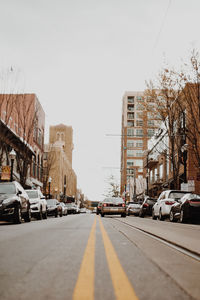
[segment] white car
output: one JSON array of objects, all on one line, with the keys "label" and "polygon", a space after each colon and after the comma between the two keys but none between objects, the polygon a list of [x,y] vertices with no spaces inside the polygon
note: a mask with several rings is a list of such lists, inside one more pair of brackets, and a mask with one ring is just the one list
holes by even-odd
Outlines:
[{"label": "white car", "polygon": [[44,195],[42,193],[39,189],[28,189],[24,191],[26,191],[29,197],[31,206],[31,215],[32,217],[36,217],[39,220],[43,219],[47,219],[47,202]]},{"label": "white car", "polygon": [[166,190],[162,192],[154,205],[152,209],[152,218],[155,219],[159,218],[159,220],[163,220],[169,216],[171,208],[171,206],[183,196],[187,193],[187,192],[179,190]]}]

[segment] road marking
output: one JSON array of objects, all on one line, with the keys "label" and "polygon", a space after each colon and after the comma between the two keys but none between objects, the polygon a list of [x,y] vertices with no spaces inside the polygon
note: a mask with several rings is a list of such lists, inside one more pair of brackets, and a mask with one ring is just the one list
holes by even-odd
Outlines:
[{"label": "road marking", "polygon": [[78,277],[74,291],[73,296],[73,300],[93,300],[94,298],[94,287],[95,267],[95,240],[96,220],[96,216],[88,239],[88,240],[83,259],[81,265]]},{"label": "road marking", "polygon": [[126,274],[123,269],[111,242],[108,235],[105,230],[101,220],[99,216],[99,221],[103,240],[106,256],[114,289],[116,297],[117,300],[125,300],[123,299],[130,300],[138,300],[138,299],[132,286]]}]

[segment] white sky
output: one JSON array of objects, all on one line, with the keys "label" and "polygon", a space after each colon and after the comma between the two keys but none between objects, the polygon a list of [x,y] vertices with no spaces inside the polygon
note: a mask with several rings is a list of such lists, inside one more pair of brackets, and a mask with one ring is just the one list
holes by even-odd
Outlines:
[{"label": "white sky", "polygon": [[[78,177],[78,185],[89,199],[98,200],[103,198],[102,194],[106,192],[106,178],[112,174],[120,179],[120,143],[121,121],[121,101],[125,91],[145,89],[145,81],[154,77],[162,67],[164,59],[172,65],[177,66],[181,59],[187,58],[192,48],[200,49],[200,20],[199,16],[200,8],[200,0],[73,0],[0,0],[0,66],[1,70],[12,67],[18,79],[18,86],[27,93],[36,93],[46,114],[46,137],[44,141],[48,142],[48,134],[49,126],[62,123],[73,127],[74,135],[73,167]],[[111,138],[106,134],[120,134]]]}]

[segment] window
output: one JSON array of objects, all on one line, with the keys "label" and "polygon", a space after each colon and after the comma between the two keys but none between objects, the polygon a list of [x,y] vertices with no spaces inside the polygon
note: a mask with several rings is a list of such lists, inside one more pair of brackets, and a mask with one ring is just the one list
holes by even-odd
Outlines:
[{"label": "window", "polygon": [[136,120],[136,126],[143,126],[143,120]]},{"label": "window", "polygon": [[135,166],[134,165],[134,160],[132,159],[127,159],[127,167]]},{"label": "window", "polygon": [[159,167],[159,176],[161,180],[163,177],[163,165],[162,163]]},{"label": "window", "polygon": [[134,147],[134,141],[130,140],[127,140],[127,147],[129,148]]},{"label": "window", "polygon": [[141,137],[143,136],[143,129],[136,129],[136,136]]},{"label": "window", "polygon": [[137,112],[136,115],[137,119],[139,119],[143,118],[143,113],[141,112]]},{"label": "window", "polygon": [[128,107],[128,111],[130,111],[134,112],[134,106],[130,105],[128,105],[127,109]]},{"label": "window", "polygon": [[154,129],[148,129],[148,137],[152,137],[154,135],[155,131]]},{"label": "window", "polygon": [[134,96],[128,96],[128,103],[132,103],[130,104],[134,103]]},{"label": "window", "polygon": [[143,147],[143,141],[141,140],[137,140],[136,143],[136,147]]},{"label": "window", "polygon": [[143,167],[143,160],[141,159],[135,159],[134,162],[135,160],[135,165],[139,167]]},{"label": "window", "polygon": [[134,169],[127,169],[127,174],[131,175],[132,173],[134,176]]},{"label": "window", "polygon": [[134,113],[128,113],[127,117],[128,115],[128,119],[134,119]]},{"label": "window", "polygon": [[141,104],[137,104],[136,107],[137,110],[144,110],[144,106]]},{"label": "window", "polygon": [[130,128],[128,128],[127,131],[127,136],[134,136],[134,129]]},{"label": "window", "polygon": [[134,121],[128,121],[127,123],[127,127],[134,127]]},{"label": "window", "polygon": [[153,120],[149,120],[148,119],[147,124],[148,127],[153,126],[155,125],[155,121]]},{"label": "window", "polygon": [[143,150],[136,150],[136,157],[143,157]]},{"label": "window", "polygon": [[144,100],[142,96],[138,96],[136,97],[137,101],[143,102]]},{"label": "window", "polygon": [[135,154],[134,150],[127,150],[127,157],[131,157],[135,156]]}]

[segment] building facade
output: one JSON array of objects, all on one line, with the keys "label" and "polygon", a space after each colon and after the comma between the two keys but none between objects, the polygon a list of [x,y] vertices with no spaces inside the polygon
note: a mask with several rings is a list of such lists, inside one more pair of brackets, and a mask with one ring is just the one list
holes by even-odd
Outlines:
[{"label": "building facade", "polygon": [[[75,201],[77,193],[77,177],[72,167],[72,163],[73,141],[73,130],[71,126],[61,124],[54,126],[50,126],[49,137],[49,144],[45,146],[44,167],[45,165],[44,181],[44,185],[45,189],[43,193],[51,195],[51,197],[64,200],[65,201]],[[49,178],[51,178],[51,182],[48,182]]]},{"label": "building facade", "polygon": [[20,182],[25,187],[42,187],[42,172],[43,168],[42,164],[43,160],[44,144],[45,114],[41,105],[36,95],[34,94],[0,94],[0,154],[0,166],[9,165],[10,163],[8,154],[11,149],[14,149],[16,153],[16,158],[14,162],[14,169],[13,174],[15,179]]},{"label": "building facade", "polygon": [[143,166],[143,161],[144,151],[147,150],[147,143],[149,138],[154,135],[155,130],[159,124],[155,119],[155,115],[151,113],[154,111],[155,104],[148,100],[145,96],[145,92],[136,92],[126,92],[123,97],[122,102],[122,114],[121,137],[121,179],[120,192],[127,200],[131,200],[135,195],[141,193],[145,188],[146,183],[145,174]]}]

